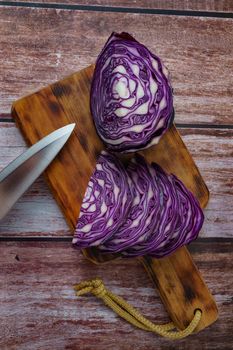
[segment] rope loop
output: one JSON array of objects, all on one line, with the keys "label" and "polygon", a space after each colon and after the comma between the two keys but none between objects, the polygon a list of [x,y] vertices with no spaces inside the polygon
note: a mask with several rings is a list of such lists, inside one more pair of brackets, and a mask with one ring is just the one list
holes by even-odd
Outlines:
[{"label": "rope loop", "polygon": [[181,339],[193,333],[199,323],[201,319],[202,314],[201,310],[197,309],[194,314],[193,318],[189,325],[183,330],[178,330],[174,323],[172,322],[162,325],[157,325],[153,323],[140,314],[137,310],[129,304],[122,298],[118,296],[106,289],[102,280],[98,278],[91,280],[82,282],[74,286],[75,291],[77,296],[83,295],[87,293],[91,293],[97,297],[102,299],[107,306],[108,306],[120,316],[133,325],[139,328],[144,330],[153,332],[170,339]]},{"label": "rope loop", "polygon": [[75,290],[77,291],[77,296],[80,296],[87,293],[91,293],[90,292],[97,297],[101,298],[103,299],[107,292],[105,288],[104,284],[102,280],[98,278],[88,281],[81,282],[81,283],[75,286]]}]

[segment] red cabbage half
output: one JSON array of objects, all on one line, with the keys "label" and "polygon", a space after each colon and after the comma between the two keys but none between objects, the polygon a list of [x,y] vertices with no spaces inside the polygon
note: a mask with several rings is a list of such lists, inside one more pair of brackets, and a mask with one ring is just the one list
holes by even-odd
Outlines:
[{"label": "red cabbage half", "polygon": [[131,152],[137,150],[146,148],[157,143],[161,137],[169,127],[173,119],[173,105],[172,90],[168,76],[168,72],[158,57],[153,54],[143,45],[137,41],[130,35],[126,33],[117,34],[113,33],[108,40],[99,56],[97,60],[91,87],[91,110],[97,132],[105,144],[108,150],[123,152]]},{"label": "red cabbage half", "polygon": [[123,165],[116,157],[103,151],[97,162],[95,170],[90,179],[88,185],[81,208],[80,214],[74,235],[73,242],[74,245],[80,248],[86,248],[92,246],[96,246],[102,243],[113,235],[126,219],[132,201],[131,182],[130,178]]}]

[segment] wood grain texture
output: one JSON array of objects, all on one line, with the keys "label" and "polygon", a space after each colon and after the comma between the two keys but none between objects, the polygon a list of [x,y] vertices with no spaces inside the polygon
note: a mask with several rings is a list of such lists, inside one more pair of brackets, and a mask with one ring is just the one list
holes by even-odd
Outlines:
[{"label": "wood grain texture", "polygon": [[1,7],[0,16],[0,109],[1,113],[8,113],[13,101],[25,95],[84,67],[94,62],[109,35],[113,31],[128,31],[162,57],[171,73],[175,97],[176,122],[183,123],[198,123],[233,124],[232,111],[233,79],[232,75],[233,57],[233,28],[231,19],[222,19],[134,14],[94,12],[31,8],[14,8]]},{"label": "wood grain texture", "polygon": [[[108,6],[124,7],[137,8],[161,9],[184,10],[195,10],[202,11],[229,12],[233,11],[233,4],[231,0],[194,0],[196,1],[190,0],[135,0],[134,1],[128,0],[54,0],[34,0],[33,2],[47,3],[52,2],[50,3],[65,4],[87,5]],[[27,2],[31,3],[31,0],[17,0],[17,2]],[[16,2],[16,0],[12,0],[14,1],[9,2]]]},{"label": "wood grain texture", "polygon": [[146,316],[154,322],[163,323],[168,321],[167,314],[162,305],[160,299],[148,277],[143,272],[143,267],[135,260],[127,261],[121,260],[112,262],[105,266],[94,266],[90,263],[80,254],[72,248],[70,243],[42,243],[30,242],[26,243],[0,242],[0,277],[1,291],[0,295],[1,305],[0,321],[1,329],[0,348],[4,350],[48,350],[52,349],[87,350],[127,350],[136,348],[140,350],[165,349],[169,350],[182,349],[230,350],[233,341],[232,328],[232,315],[233,311],[232,294],[233,287],[232,268],[232,256],[233,242],[228,242],[203,244],[197,241],[190,245],[192,255],[216,300],[220,313],[220,318],[215,324],[195,335],[183,340],[175,341],[169,341],[151,333],[144,332],[134,328],[111,311],[99,300],[92,296],[76,298],[72,286],[82,280],[100,276],[110,290],[126,299],[130,303],[136,307]]},{"label": "wood grain texture", "polygon": [[[210,200],[205,211],[205,222],[202,230],[200,234],[201,237],[233,237],[233,208],[232,204],[233,188],[232,178],[233,168],[233,156],[232,152],[233,144],[233,130],[201,129],[187,128],[189,129],[179,129],[183,139],[200,170],[210,191]],[[69,236],[70,232],[62,214],[52,196],[47,186],[41,177],[20,200],[5,219],[0,224],[0,235],[11,236]],[[0,170],[26,149],[25,143],[19,131],[16,127],[14,123],[0,123]]]},{"label": "wood grain texture", "polygon": [[188,326],[193,317],[196,309],[201,310],[202,314],[202,317],[195,330],[197,332],[207,327],[217,320],[218,316],[218,310],[214,299],[209,290],[198,269],[195,265],[191,256],[186,247],[181,247],[176,252],[169,256],[162,259],[154,259],[147,256],[139,258],[139,260],[144,266],[155,285],[158,289],[160,296],[169,315],[173,322],[181,329],[183,329]]}]

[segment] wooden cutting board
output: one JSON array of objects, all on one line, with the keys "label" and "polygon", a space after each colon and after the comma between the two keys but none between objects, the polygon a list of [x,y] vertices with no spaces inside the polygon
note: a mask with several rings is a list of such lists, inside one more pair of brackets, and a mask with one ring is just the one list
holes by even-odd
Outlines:
[{"label": "wooden cutting board", "polygon": [[[48,168],[45,173],[49,185],[54,196],[61,208],[70,227],[74,230],[88,181],[94,169],[97,158],[104,146],[96,133],[89,107],[89,93],[94,67],[93,65],[37,92],[18,100],[13,104],[12,113],[18,126],[29,145],[33,144],[46,135],[58,128],[70,123],[76,122],[76,126],[73,133],[65,146]],[[186,247],[182,247],[170,256],[162,259],[153,259],[149,257],[142,257],[140,260],[159,290],[161,298],[172,320],[180,329],[184,329],[189,323],[193,317],[195,309],[200,308],[202,312],[202,317],[196,331],[206,327],[217,319],[217,306],[212,296],[204,282]],[[168,132],[164,135],[158,145],[141,152],[149,162],[154,161],[161,165],[167,172],[176,174],[195,195],[203,208],[207,205],[209,196],[208,190],[194,162],[174,125],[172,125]],[[96,263],[102,263],[117,257],[112,255],[100,255],[97,249],[88,249],[83,252],[86,257]]]}]

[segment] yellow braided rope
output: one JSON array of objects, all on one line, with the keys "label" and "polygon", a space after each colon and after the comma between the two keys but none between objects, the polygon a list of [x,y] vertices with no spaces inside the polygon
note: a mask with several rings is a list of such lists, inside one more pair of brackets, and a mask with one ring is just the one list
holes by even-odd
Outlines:
[{"label": "yellow braided rope", "polygon": [[176,329],[176,327],[173,322],[162,325],[157,325],[153,323],[140,314],[136,309],[129,304],[122,298],[114,294],[105,288],[102,280],[97,278],[89,281],[85,281],[78,284],[74,286],[75,291],[77,296],[81,296],[87,293],[91,293],[97,297],[101,298],[107,306],[108,306],[120,316],[133,325],[139,328],[144,330],[153,332],[170,339],[180,339],[186,337],[192,333],[195,329],[200,321],[202,314],[200,310],[196,310],[193,318],[187,328],[181,331]]}]

